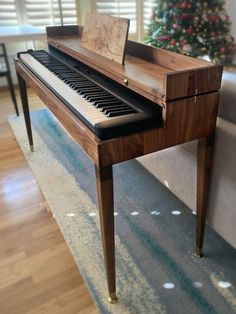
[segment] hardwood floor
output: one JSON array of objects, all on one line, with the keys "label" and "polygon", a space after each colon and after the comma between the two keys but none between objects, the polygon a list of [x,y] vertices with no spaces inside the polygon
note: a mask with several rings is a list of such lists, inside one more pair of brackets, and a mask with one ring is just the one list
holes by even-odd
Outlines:
[{"label": "hardwood floor", "polygon": [[[34,177],[15,139],[7,120],[7,115],[14,114],[14,108],[7,91],[0,90],[0,97],[0,314],[7,314],[49,314],[71,314],[75,313],[88,314],[94,314],[98,312],[94,303],[90,296],[77,267],[60,231],[55,221],[47,209],[47,205]],[[40,108],[44,106],[35,94],[31,93],[29,99],[31,108]],[[19,111],[22,112],[18,96]]]}]

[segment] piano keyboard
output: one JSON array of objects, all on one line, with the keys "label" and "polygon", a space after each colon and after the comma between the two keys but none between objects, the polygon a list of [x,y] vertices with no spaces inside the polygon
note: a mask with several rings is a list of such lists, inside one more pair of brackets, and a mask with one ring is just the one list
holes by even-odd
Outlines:
[{"label": "piano keyboard", "polygon": [[18,54],[21,60],[44,84],[62,100],[64,104],[90,128],[100,139],[107,139],[147,128],[160,125],[160,109],[156,110],[152,110],[152,114],[148,113],[134,105],[126,102],[120,97],[112,93],[84,75],[84,74],[72,68],[42,49],[38,51],[31,51]]}]

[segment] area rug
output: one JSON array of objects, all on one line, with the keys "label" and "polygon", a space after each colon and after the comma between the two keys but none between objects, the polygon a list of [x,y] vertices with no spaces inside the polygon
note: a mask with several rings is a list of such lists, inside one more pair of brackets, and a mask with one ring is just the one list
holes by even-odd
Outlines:
[{"label": "area rug", "polygon": [[236,251],[211,229],[207,225],[204,248],[205,256],[202,260],[193,255],[195,244],[195,223],[196,215],[135,160],[128,161],[114,166],[115,215],[116,241],[117,293],[120,302],[111,306],[107,301],[107,291],[103,260],[96,192],[94,167],[92,162],[49,112],[45,109],[31,113],[35,148],[35,153],[30,153],[23,117],[10,117],[9,121],[24,154],[51,209],[96,304],[101,313],[133,313],[138,314],[171,313],[218,313],[222,314],[236,313]]}]

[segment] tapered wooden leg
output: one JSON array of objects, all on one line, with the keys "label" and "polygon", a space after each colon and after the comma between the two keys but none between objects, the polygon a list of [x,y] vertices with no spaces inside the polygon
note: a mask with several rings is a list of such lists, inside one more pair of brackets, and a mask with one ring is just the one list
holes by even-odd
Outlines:
[{"label": "tapered wooden leg", "polygon": [[114,227],[114,211],[113,188],[113,183],[112,166],[107,167],[103,168],[99,168],[95,165],[96,177],[97,191],[99,207],[100,221],[101,229],[101,233],[103,248],[105,265],[109,295],[108,299],[110,303],[116,303],[117,299],[116,294],[116,286],[115,263],[115,250]]},{"label": "tapered wooden leg", "polygon": [[205,137],[198,140],[197,166],[197,211],[196,234],[196,255],[202,258],[202,252],[204,236],[206,215],[210,181],[211,172],[213,159],[214,135],[209,136]]},{"label": "tapered wooden leg", "polygon": [[17,73],[19,87],[22,105],[24,116],[26,128],[31,151],[34,151],[33,141],[31,125],[30,117],[28,100],[26,83],[25,82],[23,78],[18,74]]}]

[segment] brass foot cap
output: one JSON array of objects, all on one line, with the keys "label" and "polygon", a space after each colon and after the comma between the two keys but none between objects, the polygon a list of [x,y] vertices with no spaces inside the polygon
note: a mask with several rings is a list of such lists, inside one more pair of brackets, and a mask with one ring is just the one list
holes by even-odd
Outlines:
[{"label": "brass foot cap", "polygon": [[116,295],[117,294],[112,294],[108,297],[108,301],[110,304],[114,304],[117,303],[118,299]]},{"label": "brass foot cap", "polygon": [[32,145],[30,145],[30,149],[33,153],[35,151],[34,148],[34,146]]},{"label": "brass foot cap", "polygon": [[197,248],[195,253],[195,257],[196,255],[197,257],[202,258],[203,257],[202,250],[201,248]]}]

